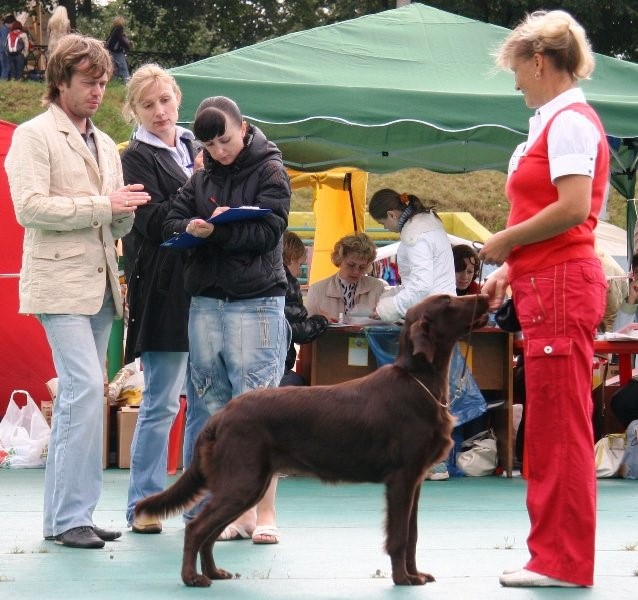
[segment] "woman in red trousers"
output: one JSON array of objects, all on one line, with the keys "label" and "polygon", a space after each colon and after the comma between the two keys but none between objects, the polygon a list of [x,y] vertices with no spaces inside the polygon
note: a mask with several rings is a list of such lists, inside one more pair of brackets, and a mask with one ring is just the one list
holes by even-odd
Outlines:
[{"label": "woman in red trousers", "polygon": [[506,192],[511,205],[507,228],[489,239],[479,254],[486,263],[502,265],[486,282],[482,290],[490,296],[492,309],[499,306],[509,285],[523,331],[527,404],[525,439],[528,461],[527,505],[531,526],[527,543],[531,558],[524,567],[506,572],[499,578],[503,587],[572,587],[593,585],[596,517],[596,485],[593,448],[591,388],[594,332],[604,313],[606,286],[605,277],[594,249],[594,230],[607,188],[609,168],[608,146],[600,120],[588,104],[576,81],[589,77],[594,68],[593,56],[583,28],[568,14],[562,11],[539,12],[529,15],[504,41],[495,58],[498,66],[513,71],[516,89],[521,91],[528,107],[534,110],[527,141],[516,148],[510,163]]}]

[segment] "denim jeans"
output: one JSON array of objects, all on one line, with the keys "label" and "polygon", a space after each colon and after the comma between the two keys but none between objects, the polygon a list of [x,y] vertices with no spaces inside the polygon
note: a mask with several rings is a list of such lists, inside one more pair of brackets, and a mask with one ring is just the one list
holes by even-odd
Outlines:
[{"label": "denim jeans", "polygon": [[183,468],[185,469],[190,465],[196,440],[207,421],[210,416],[208,409],[204,400],[198,396],[195,392],[191,376],[190,361],[189,363],[185,383],[185,390],[187,398],[186,418],[183,447]]},{"label": "denim jeans", "polygon": [[111,52],[111,56],[113,57],[114,68],[113,79],[119,79],[126,84],[130,76],[127,62],[126,58],[126,54],[123,52]]},{"label": "denim jeans", "polygon": [[131,446],[131,456],[130,479],[126,515],[128,525],[132,524],[135,505],[137,501],[151,494],[163,491],[166,483],[169,433],[179,409],[179,399],[184,383],[188,358],[188,352],[142,352],[141,362],[144,379],[144,388],[137,422]]},{"label": "denim jeans", "polygon": [[25,65],[25,58],[23,54],[19,54],[15,55],[8,55],[9,69],[9,78],[17,81],[21,81]]},{"label": "denim jeans", "polygon": [[40,314],[39,318],[46,332],[58,378],[58,388],[45,473],[43,529],[44,536],[58,535],[78,526],[93,526],[93,512],[102,491],[102,474],[104,378],[108,345],[115,309],[109,286],[99,313],[95,315],[55,314]]},{"label": "denim jeans", "polygon": [[7,52],[0,48],[0,79],[4,80],[8,80],[9,72],[9,61]]},{"label": "denim jeans", "polygon": [[189,331],[191,374],[196,394],[205,401],[211,415],[226,405],[230,399],[247,391],[263,387],[277,387],[283,375],[286,355],[291,335],[289,326],[284,316],[284,297],[270,297],[236,301],[227,301],[199,296],[192,299],[189,320]]},{"label": "denim jeans", "polygon": [[[206,406],[209,413],[213,414],[225,406],[232,398],[250,390],[262,387],[277,387],[283,375],[287,351],[291,337],[290,328],[284,316],[285,297],[270,297],[236,301],[227,301],[203,297],[194,297],[191,301],[189,320],[189,334],[191,377],[195,392],[194,406],[201,414],[201,405]],[[184,513],[184,520],[191,520],[199,511],[199,505]],[[198,432],[193,432],[190,438],[193,444]],[[188,450],[188,462],[192,455],[192,444]],[[187,460],[186,442],[184,460]]]}]

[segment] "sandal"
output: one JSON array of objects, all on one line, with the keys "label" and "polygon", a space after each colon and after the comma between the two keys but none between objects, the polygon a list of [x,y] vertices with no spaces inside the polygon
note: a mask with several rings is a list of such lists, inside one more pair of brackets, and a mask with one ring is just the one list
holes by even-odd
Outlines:
[{"label": "sandal", "polygon": [[217,541],[234,541],[251,538],[251,534],[241,527],[235,524],[231,524],[226,527],[222,532],[217,539]]},{"label": "sandal", "polygon": [[278,544],[280,540],[280,533],[278,529],[275,525],[269,525],[265,526],[256,526],[252,534],[252,540],[254,544],[266,545],[267,544]]}]

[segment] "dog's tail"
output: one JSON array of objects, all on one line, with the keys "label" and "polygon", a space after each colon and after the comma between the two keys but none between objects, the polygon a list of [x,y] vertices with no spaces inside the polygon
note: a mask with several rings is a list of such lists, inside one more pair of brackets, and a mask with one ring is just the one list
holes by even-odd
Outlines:
[{"label": "dog's tail", "polygon": [[135,509],[135,516],[141,516],[156,517],[162,520],[181,513],[194,506],[206,496],[205,479],[200,467],[200,462],[197,450],[193,454],[193,461],[176,482],[164,491],[147,497],[137,502]]}]

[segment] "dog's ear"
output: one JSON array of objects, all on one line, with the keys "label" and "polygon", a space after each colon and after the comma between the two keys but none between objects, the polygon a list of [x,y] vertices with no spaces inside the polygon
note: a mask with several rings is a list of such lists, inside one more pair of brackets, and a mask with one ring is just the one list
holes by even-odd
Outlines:
[{"label": "dog's ear", "polygon": [[425,316],[423,315],[409,327],[410,337],[413,347],[413,355],[421,354],[427,362],[432,363],[434,358],[435,348],[434,341],[431,335],[430,320]]}]

